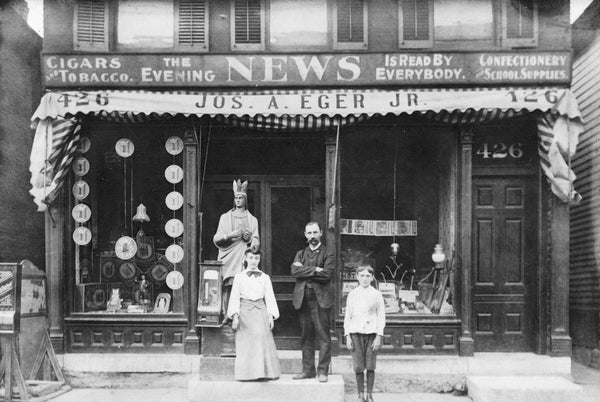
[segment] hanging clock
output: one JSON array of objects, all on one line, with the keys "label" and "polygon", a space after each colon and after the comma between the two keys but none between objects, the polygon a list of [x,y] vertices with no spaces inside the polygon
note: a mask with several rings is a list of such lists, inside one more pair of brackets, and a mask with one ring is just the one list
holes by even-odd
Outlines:
[{"label": "hanging clock", "polygon": [[183,204],[183,198],[182,194],[176,191],[172,191],[166,196],[165,201],[166,206],[171,210],[175,211],[181,208]]},{"label": "hanging clock", "polygon": [[166,279],[166,283],[169,288],[173,290],[176,290],[181,288],[184,282],[184,278],[182,274],[180,272],[176,271],[172,271],[167,275]]},{"label": "hanging clock", "polygon": [[72,212],[72,216],[74,220],[78,223],[83,223],[87,222],[90,218],[91,216],[91,209],[85,204],[78,204],[73,207]]},{"label": "hanging clock", "polygon": [[183,149],[184,144],[181,138],[176,136],[171,136],[173,137],[168,138],[166,142],[165,143],[165,147],[168,153],[172,155],[177,155],[181,153]]},{"label": "hanging clock", "polygon": [[73,235],[73,239],[76,244],[81,246],[86,245],[91,241],[92,235],[91,231],[88,228],[84,227],[78,227],[74,230]]},{"label": "hanging clock", "polygon": [[89,194],[90,190],[88,183],[82,180],[79,180],[73,185],[72,192],[74,196],[77,200],[82,200],[86,198]]},{"label": "hanging clock", "polygon": [[127,158],[134,154],[135,148],[135,147],[133,143],[130,139],[125,138],[119,139],[115,145],[115,150],[120,157]]},{"label": "hanging clock", "polygon": [[124,260],[128,260],[135,256],[137,249],[137,245],[134,239],[128,236],[123,236],[118,239],[115,245],[115,252],[118,258]]},{"label": "hanging clock", "polygon": [[165,223],[165,231],[170,237],[175,238],[176,238],[182,235],[184,230],[183,223],[178,219],[171,219]]},{"label": "hanging clock", "polygon": [[184,251],[182,247],[176,244],[171,244],[165,251],[165,256],[167,260],[174,264],[178,263],[182,260],[184,255]]},{"label": "hanging clock", "polygon": [[83,154],[88,152],[91,147],[91,140],[87,137],[81,137],[77,148],[78,152],[82,153]]},{"label": "hanging clock", "polygon": [[84,157],[77,157],[73,163],[73,170],[75,174],[75,175],[80,177],[84,176],[89,172],[90,168],[90,162]]},{"label": "hanging clock", "polygon": [[176,184],[180,182],[183,178],[183,171],[181,167],[177,165],[170,165],[165,169],[165,173],[164,174],[167,181],[172,184]]}]

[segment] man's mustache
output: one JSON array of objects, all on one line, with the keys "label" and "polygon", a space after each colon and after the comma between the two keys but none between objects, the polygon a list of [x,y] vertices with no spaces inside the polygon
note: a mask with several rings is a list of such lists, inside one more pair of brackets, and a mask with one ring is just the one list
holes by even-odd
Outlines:
[{"label": "man's mustache", "polygon": [[318,242],[319,241],[315,238],[309,238],[311,239],[307,239],[307,243],[310,243],[314,241],[314,242]]}]

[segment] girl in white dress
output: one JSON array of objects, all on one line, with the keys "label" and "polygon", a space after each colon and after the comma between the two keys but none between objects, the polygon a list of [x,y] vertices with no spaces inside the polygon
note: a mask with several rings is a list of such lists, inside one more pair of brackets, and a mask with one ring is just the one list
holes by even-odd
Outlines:
[{"label": "girl in white dress", "polygon": [[236,333],[236,355],[234,376],[237,381],[244,381],[265,379],[272,380],[279,378],[281,371],[276,348],[272,333],[274,322],[279,316],[279,312],[274,294],[270,277],[258,268],[261,257],[261,250],[253,251],[249,248],[245,253],[245,270],[235,275],[228,307],[228,316],[232,321],[232,328]]}]

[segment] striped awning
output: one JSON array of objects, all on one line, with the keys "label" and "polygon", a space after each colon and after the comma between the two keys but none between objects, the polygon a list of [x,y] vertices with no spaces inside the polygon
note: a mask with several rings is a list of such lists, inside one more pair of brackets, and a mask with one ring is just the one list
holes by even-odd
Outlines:
[{"label": "striped awning", "polygon": [[475,124],[533,113],[538,121],[538,147],[542,167],[556,195],[565,202],[578,202],[579,196],[573,189],[574,174],[568,162],[575,152],[582,122],[575,98],[569,89],[548,87],[534,88],[424,88],[389,90],[351,89],[240,91],[60,91],[46,93],[32,118],[36,131],[31,157],[32,193],[40,211],[54,199],[66,176],[78,144],[80,123],[85,116],[122,122],[138,122],[176,117],[208,117],[224,124],[266,130],[315,131],[354,124],[376,115],[418,115],[444,123],[461,124]]}]

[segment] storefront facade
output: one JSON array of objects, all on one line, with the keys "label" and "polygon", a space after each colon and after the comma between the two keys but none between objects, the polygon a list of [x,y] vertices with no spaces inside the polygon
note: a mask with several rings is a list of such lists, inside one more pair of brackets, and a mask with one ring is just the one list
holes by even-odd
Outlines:
[{"label": "storefront facade", "polygon": [[[177,1],[171,2],[137,1],[78,1],[73,4],[46,4],[47,26],[42,60],[47,92],[33,118],[37,126],[34,168],[34,195],[49,217],[47,232],[51,333],[55,348],[68,352],[161,352],[215,355],[231,354],[231,333],[205,323],[196,310],[206,296],[200,274],[218,255],[212,240],[220,216],[232,206],[231,180],[248,180],[248,209],[258,218],[264,270],[272,277],[281,315],[274,332],[278,349],[299,349],[299,324],[290,300],[294,282],[288,269],[296,251],[304,246],[303,226],[308,221],[320,221],[327,242],[336,249],[335,343],[341,342],[344,301],[358,264],[375,268],[377,285],[386,297],[387,324],[383,352],[393,354],[472,354],[479,351],[526,352],[570,356],[568,321],[568,204],[577,198],[566,161],[576,145],[580,118],[570,92],[571,62],[569,35],[548,21],[568,19],[568,4],[541,7],[537,2],[405,1]],[[477,22],[453,24],[438,16],[477,7]],[[139,32],[129,19],[137,15],[167,26],[155,34]],[[298,12],[313,16],[310,25],[295,27]],[[431,255],[439,243],[446,258]],[[49,173],[35,176],[46,165]]]}]

